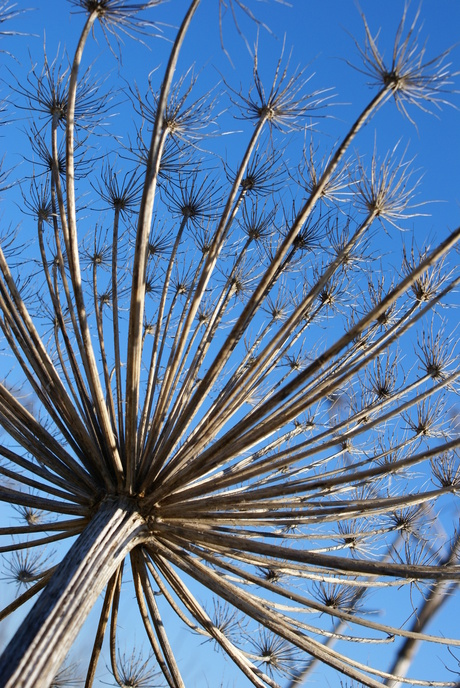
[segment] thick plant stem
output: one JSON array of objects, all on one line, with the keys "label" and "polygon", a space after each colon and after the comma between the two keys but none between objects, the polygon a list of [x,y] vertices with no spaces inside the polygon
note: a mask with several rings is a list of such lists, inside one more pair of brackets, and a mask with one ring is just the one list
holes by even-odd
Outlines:
[{"label": "thick plant stem", "polygon": [[141,540],[146,532],[146,526],[143,518],[137,511],[133,501],[123,497],[104,501],[85,529],[68,552],[47,586],[7,647],[0,660],[0,687],[5,688],[47,688],[65,657],[92,607],[107,583],[128,552]]}]

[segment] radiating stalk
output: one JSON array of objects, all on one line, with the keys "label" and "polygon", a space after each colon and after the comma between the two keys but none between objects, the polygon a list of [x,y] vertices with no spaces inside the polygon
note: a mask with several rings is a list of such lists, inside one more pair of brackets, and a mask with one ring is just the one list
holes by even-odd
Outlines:
[{"label": "radiating stalk", "polygon": [[95,408],[102,433],[102,439],[110,461],[110,466],[117,478],[118,483],[121,483],[123,470],[113,427],[111,422],[98,372],[87,315],[82,285],[79,254],[75,198],[74,142],[75,130],[75,109],[78,73],[87,38],[98,16],[97,9],[92,11],[88,17],[82,32],[75,54],[70,77],[68,93],[68,105],[66,127],[66,181],[68,234],[66,238],[68,258],[84,351],[86,358],[88,383],[92,393]]},{"label": "radiating stalk", "polygon": [[138,424],[139,382],[141,367],[143,316],[145,293],[145,279],[148,249],[148,237],[150,232],[157,178],[164,139],[163,132],[164,123],[163,118],[180,50],[187,31],[200,0],[193,0],[180,27],[170,55],[157,106],[157,115],[152,135],[137,228],[134,256],[128,336],[126,383],[126,455],[127,459],[126,482],[127,489],[132,489],[134,482],[134,470],[136,459]]},{"label": "radiating stalk", "polygon": [[388,97],[390,87],[385,85],[364,110],[355,122],[344,139],[335,152],[315,190],[300,211],[272,261],[246,305],[219,352],[200,382],[192,398],[177,423],[176,437],[182,434],[198,411],[207,395],[207,391],[212,387],[228,360],[237,343],[241,338],[248,325],[268,291],[279,275],[279,271],[299,231],[310,215],[328,181],[331,177],[345,153],[360,130],[373,113]]}]

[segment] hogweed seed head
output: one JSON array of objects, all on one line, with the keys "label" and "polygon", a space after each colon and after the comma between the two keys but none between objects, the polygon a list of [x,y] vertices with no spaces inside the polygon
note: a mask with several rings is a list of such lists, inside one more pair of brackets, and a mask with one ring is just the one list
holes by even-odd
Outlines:
[{"label": "hogweed seed head", "polygon": [[[275,687],[286,677],[297,686],[318,660],[349,679],[372,688],[400,679],[381,669],[391,642],[419,641],[439,653],[460,645],[454,629],[423,631],[430,595],[457,585],[460,575],[451,544],[457,536],[453,515],[458,494],[458,429],[449,409],[460,377],[448,317],[438,318],[459,285],[458,264],[447,257],[460,237],[457,229],[431,249],[404,248],[399,275],[391,251],[419,213],[422,184],[396,146],[380,161],[374,149],[367,170],[364,153],[350,154],[377,108],[394,95],[399,106],[439,104],[447,80],[440,63],[415,56],[415,25],[404,35],[404,15],[390,65],[386,65],[367,26],[362,58],[380,88],[331,150],[328,135],[305,147],[306,134],[329,100],[328,91],[309,92],[305,69],[292,70],[282,56],[267,83],[257,44],[250,89],[226,87],[234,115],[246,121],[238,132],[217,128],[229,120],[219,92],[191,67],[177,77],[202,3],[192,0],[165,57],[155,35],[157,1],[72,0],[72,8],[85,14],[73,61],[47,61],[13,83],[19,103],[30,114],[21,188],[24,229],[5,230],[0,244],[0,349],[9,369],[0,385],[0,500],[16,507],[15,517],[0,528],[5,578],[15,583],[18,595],[0,610],[0,620],[42,595],[0,658],[0,672],[5,687],[71,684],[72,677],[57,673],[92,606],[97,614],[84,684],[93,685],[105,663],[119,687],[185,686],[190,642],[194,670],[208,669],[200,654],[218,648],[226,677],[233,668],[257,688]],[[123,44],[122,38],[139,34],[157,50],[163,66],[146,75],[145,91],[127,86],[133,128],[113,118],[102,137],[99,125],[109,103],[84,67],[90,40],[100,32],[120,49],[138,51],[140,42]],[[252,18],[252,0],[219,0],[220,15]],[[120,650],[127,636],[133,641],[134,613],[150,650]],[[411,631],[398,611],[413,603],[419,628]],[[369,643],[383,647],[377,667],[366,657]],[[369,614],[363,603],[371,595],[387,615]],[[434,680],[409,676],[410,685],[440,684]],[[135,79],[142,80],[145,60],[138,59]],[[47,562],[49,547],[55,547],[57,566]],[[26,232],[36,231],[38,251]],[[192,631],[182,643],[181,627]],[[13,183],[2,191],[15,196]]]}]

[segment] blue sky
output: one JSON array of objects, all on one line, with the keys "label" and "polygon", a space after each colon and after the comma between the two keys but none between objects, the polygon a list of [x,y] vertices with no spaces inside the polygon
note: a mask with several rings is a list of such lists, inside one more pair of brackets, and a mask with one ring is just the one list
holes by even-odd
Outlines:
[{"label": "blue sky", "polygon": [[[273,33],[260,29],[261,68],[270,74],[280,54],[284,38],[286,55],[292,50],[291,65],[306,67],[306,74],[312,74],[311,89],[332,88],[335,95],[331,102],[337,104],[327,114],[338,119],[320,122],[320,128],[333,142],[368,100],[370,92],[366,84],[366,77],[350,68],[346,61],[359,65],[359,57],[352,38],[361,40],[364,34],[358,4],[351,0],[326,0],[322,3],[305,0],[293,0],[290,5],[270,0],[253,2],[249,5]],[[377,127],[393,142],[401,138],[410,144],[410,154],[417,156],[418,166],[424,170],[426,187],[432,189],[434,199],[459,202],[455,192],[460,171],[459,138],[455,136],[458,113],[452,108],[444,107],[439,119],[415,112],[418,131],[402,119],[394,107],[387,107],[384,112],[385,126],[380,127],[379,115],[368,126],[371,136]],[[252,62],[244,43],[234,30],[229,11],[224,19],[224,41],[234,66],[223,58],[217,28],[217,7],[206,0],[198,11],[182,53],[179,70],[195,65],[200,85],[219,84],[221,73],[235,87],[249,79]],[[32,35],[3,41],[27,70],[27,49],[33,61],[41,59],[44,38],[49,58],[54,56],[59,45],[71,53],[83,15],[79,13],[69,14],[70,4],[64,0],[40,0],[30,3],[35,8],[13,23],[23,31]],[[164,41],[145,40],[150,49],[126,38],[123,54],[123,76],[131,82],[136,81],[141,89],[148,72],[158,68],[158,79],[166,57],[168,42],[187,5],[185,0],[171,0],[150,12],[161,28]],[[427,58],[435,56],[457,43],[460,20],[460,4],[455,0],[426,0],[421,3],[422,40],[427,40]],[[379,43],[390,57],[393,39],[405,3],[401,0],[388,0],[384,3],[367,0],[362,0],[360,6],[374,32],[381,28]],[[91,59],[96,59],[95,70],[99,75],[109,72],[113,75],[117,68],[100,33],[97,29],[98,44],[90,50]],[[254,30],[240,13],[241,28],[252,35],[247,41],[252,46],[254,42]],[[449,61],[458,62],[459,47],[452,51]],[[17,74],[19,69],[4,55],[4,62]],[[419,5],[413,0],[408,10],[411,18]],[[27,7],[29,3],[22,1],[17,5]]]},{"label": "blue sky", "polygon": [[[270,79],[285,41],[284,55],[291,53],[290,65],[305,67],[313,90],[332,89],[328,116],[317,123],[314,136],[325,150],[333,146],[372,96],[366,78],[346,63],[361,64],[353,38],[361,41],[364,34],[359,9],[353,0],[293,1],[290,7],[273,1],[251,2],[251,6],[272,31],[260,28],[259,41],[261,74]],[[437,201],[423,209],[432,216],[406,223],[406,229],[419,237],[441,238],[458,224],[460,197],[460,158],[459,113],[452,107],[444,106],[438,118],[416,110],[411,110],[418,128],[402,117],[392,103],[376,114],[357,140],[356,147],[368,156],[376,141],[382,156],[400,140],[401,151],[408,145],[407,158],[416,157],[415,166],[423,176],[420,188],[420,199]],[[133,131],[128,119],[133,113],[120,91],[125,85],[137,83],[141,92],[145,91],[148,74],[157,68],[155,79],[160,79],[174,25],[179,22],[188,3],[183,0],[172,0],[152,13],[163,33],[159,39],[145,38],[145,45],[127,38],[123,47],[123,65],[118,65],[97,28],[98,43],[90,47],[87,65],[94,60],[94,70],[101,77],[108,76],[108,84],[118,80],[120,92],[115,95],[113,111],[106,128],[107,133],[125,134]],[[223,54],[219,39],[217,9],[209,0],[203,0],[181,55],[179,71],[188,69],[193,63],[199,76],[198,93],[215,86],[216,93],[223,88],[222,77],[236,89],[251,82],[252,58],[243,40],[237,33],[229,15],[225,18],[223,39],[232,62]],[[27,35],[4,38],[3,49],[15,56],[2,55],[2,62],[20,79],[24,79],[31,63],[41,61],[45,39],[49,59],[65,47],[71,55],[82,23],[82,15],[69,13],[70,4],[62,0],[34,0],[34,9],[14,22],[14,27]],[[213,665],[213,654],[186,630],[173,631],[173,640],[181,650],[188,686],[195,688],[214,688],[223,677],[225,686],[246,686],[229,662],[222,664],[222,657]],[[422,40],[427,39],[427,58],[438,55],[459,40],[460,2],[456,0],[425,0],[420,8],[423,21]],[[374,33],[381,27],[380,43],[389,56],[404,4],[403,0],[362,0],[360,5]],[[5,154],[5,168],[13,167],[23,159],[26,137],[17,131],[26,127],[25,114],[16,108],[12,96],[12,122],[3,131],[1,145]],[[210,144],[230,161],[245,137],[248,126],[224,113],[221,136]],[[337,687],[337,680],[328,671],[318,670],[311,685]],[[443,619],[436,623],[448,631],[448,619],[457,619],[460,609],[457,601]],[[242,29],[252,46],[255,39],[254,25],[240,15]],[[9,223],[14,216],[11,205],[2,202],[2,221]],[[125,632],[127,637],[134,635],[128,600]],[[460,48],[455,48],[448,60],[459,66]],[[422,656],[416,670],[423,675],[424,667]],[[25,234],[31,230],[26,217],[23,222]],[[82,636],[79,647],[82,652],[87,642]],[[411,2],[410,17],[419,5]],[[3,69],[3,77],[7,83],[12,78]],[[401,239],[394,233],[396,251]],[[454,95],[450,99],[458,105],[460,99]],[[21,0],[18,6],[28,6],[27,0]],[[2,94],[9,93],[4,84]],[[196,659],[202,652],[203,660]]]}]

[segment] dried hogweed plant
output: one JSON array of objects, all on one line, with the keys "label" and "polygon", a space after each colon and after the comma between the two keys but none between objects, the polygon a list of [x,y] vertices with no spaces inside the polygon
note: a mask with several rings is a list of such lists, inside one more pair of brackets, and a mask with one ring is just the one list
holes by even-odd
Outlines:
[{"label": "dried hogweed plant", "polygon": [[[361,130],[378,109],[395,101],[403,116],[442,105],[452,84],[445,54],[431,60],[420,48],[416,21],[401,20],[390,62],[386,62],[366,21],[361,70],[372,78],[376,92],[338,144],[321,160],[310,136],[312,123],[328,106],[328,92],[309,92],[309,78],[282,58],[269,85],[264,83],[256,50],[251,91],[224,86],[237,118],[249,121],[250,135],[236,165],[208,152],[207,133],[217,127],[218,96],[194,98],[196,79],[190,72],[176,79],[177,58],[201,0],[192,0],[177,33],[162,77],[152,74],[146,95],[133,83],[126,90],[139,122],[130,147],[116,139],[117,157],[99,152],[108,137],[101,136],[93,159],[90,146],[110,102],[83,63],[86,48],[99,24],[115,56],[133,35],[148,43],[155,40],[155,7],[160,1],[71,0],[85,22],[71,63],[48,60],[12,85],[18,106],[29,113],[32,175],[21,180],[24,214],[36,222],[36,258],[18,263],[18,241],[4,232],[0,253],[1,346],[12,372],[0,386],[2,500],[15,508],[15,524],[1,528],[4,577],[16,582],[17,595],[1,612],[1,619],[35,602],[1,656],[1,686],[81,685],[63,662],[92,607],[101,598],[83,684],[93,686],[98,665],[107,661],[119,686],[189,685],[168,624],[175,618],[232,661],[253,686],[302,685],[320,661],[354,684],[374,688],[391,685],[446,686],[457,683],[424,676],[405,678],[415,649],[423,642],[455,654],[460,639],[427,633],[426,624],[440,605],[452,597],[460,576],[454,501],[459,488],[458,435],[447,422],[460,373],[452,339],[439,307],[449,304],[460,277],[452,251],[460,235],[457,229],[435,247],[405,246],[400,269],[388,273],[373,242],[380,233],[398,232],[419,214],[410,162],[396,150],[380,159],[375,150],[370,165],[354,151]],[[124,596],[135,600],[150,649],[146,656],[119,647],[118,634]],[[396,646],[390,667],[356,650]],[[304,143],[294,165],[281,155],[279,148],[300,135]],[[218,4],[220,17],[240,11],[252,18],[252,8],[237,1]],[[374,604],[390,611],[384,618],[371,612]],[[16,12],[3,4],[3,19]]]}]

